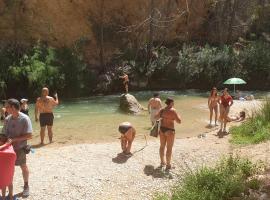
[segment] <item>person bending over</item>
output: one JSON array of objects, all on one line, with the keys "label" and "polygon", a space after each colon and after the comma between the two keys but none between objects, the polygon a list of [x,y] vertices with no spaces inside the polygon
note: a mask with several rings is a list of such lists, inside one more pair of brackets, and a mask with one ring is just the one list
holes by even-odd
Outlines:
[{"label": "person bending over", "polygon": [[130,156],[132,155],[130,151],[131,149],[132,143],[135,137],[136,131],[135,129],[130,122],[124,122],[120,124],[118,129],[121,134],[121,147],[123,152],[126,156]]}]

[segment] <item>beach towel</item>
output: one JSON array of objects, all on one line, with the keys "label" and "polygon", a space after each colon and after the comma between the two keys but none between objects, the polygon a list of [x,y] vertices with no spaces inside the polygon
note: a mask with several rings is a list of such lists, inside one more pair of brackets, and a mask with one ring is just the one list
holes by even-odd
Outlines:
[{"label": "beach towel", "polygon": [[158,136],[160,129],[160,120],[157,120],[152,127],[150,131],[150,136],[157,137],[158,137]]}]

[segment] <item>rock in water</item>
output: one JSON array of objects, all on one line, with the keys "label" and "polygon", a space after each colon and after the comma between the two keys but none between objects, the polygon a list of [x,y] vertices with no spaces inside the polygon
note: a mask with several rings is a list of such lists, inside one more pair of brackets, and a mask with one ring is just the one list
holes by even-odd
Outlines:
[{"label": "rock in water", "polygon": [[122,94],[120,97],[120,110],[125,112],[126,113],[136,114],[140,113],[140,111],[144,109],[139,103],[135,97],[133,95],[129,94]]}]

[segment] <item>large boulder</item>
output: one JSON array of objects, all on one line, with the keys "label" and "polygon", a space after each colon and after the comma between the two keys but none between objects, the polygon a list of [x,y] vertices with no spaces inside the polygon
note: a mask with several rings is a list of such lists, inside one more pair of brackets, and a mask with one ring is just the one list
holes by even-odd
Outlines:
[{"label": "large boulder", "polygon": [[120,97],[120,110],[126,113],[134,114],[138,114],[139,113],[143,110],[144,110],[143,106],[140,105],[140,104],[134,96],[130,94],[122,94]]}]

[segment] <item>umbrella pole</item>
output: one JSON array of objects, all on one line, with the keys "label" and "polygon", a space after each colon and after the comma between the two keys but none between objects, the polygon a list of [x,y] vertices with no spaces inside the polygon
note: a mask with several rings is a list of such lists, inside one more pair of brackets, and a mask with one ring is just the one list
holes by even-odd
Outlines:
[{"label": "umbrella pole", "polygon": [[235,95],[235,83],[234,85],[234,97]]}]

